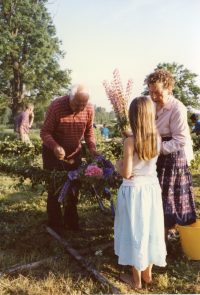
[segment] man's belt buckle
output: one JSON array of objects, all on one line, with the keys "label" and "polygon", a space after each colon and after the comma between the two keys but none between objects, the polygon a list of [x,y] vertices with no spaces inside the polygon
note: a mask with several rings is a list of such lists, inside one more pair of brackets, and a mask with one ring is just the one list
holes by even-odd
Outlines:
[{"label": "man's belt buckle", "polygon": [[72,164],[76,161],[73,159],[64,159],[62,160],[70,164]]}]

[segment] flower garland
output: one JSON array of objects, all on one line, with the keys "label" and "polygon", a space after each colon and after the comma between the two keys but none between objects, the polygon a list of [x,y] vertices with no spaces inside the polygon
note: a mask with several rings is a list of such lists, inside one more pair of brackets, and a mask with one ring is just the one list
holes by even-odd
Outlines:
[{"label": "flower garland", "polygon": [[83,162],[81,166],[77,170],[71,171],[68,174],[67,180],[61,190],[59,196],[58,201],[61,202],[65,201],[67,198],[67,193],[70,187],[73,193],[78,189],[80,189],[82,194],[88,195],[90,193],[94,198],[96,194],[95,192],[98,191],[99,195],[108,198],[109,196],[105,190],[105,187],[109,189],[113,188],[114,189],[118,188],[120,183],[122,183],[122,179],[118,172],[116,171],[114,166],[110,160],[106,160],[102,155],[100,156],[96,156],[88,160],[88,162]]}]

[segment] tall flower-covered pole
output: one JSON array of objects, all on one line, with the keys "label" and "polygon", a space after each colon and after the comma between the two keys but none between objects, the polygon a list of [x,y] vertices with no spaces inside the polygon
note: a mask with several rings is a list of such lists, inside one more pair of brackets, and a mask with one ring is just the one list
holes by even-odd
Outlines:
[{"label": "tall flower-covered pole", "polygon": [[119,126],[121,130],[127,130],[129,126],[128,111],[128,102],[130,98],[132,90],[133,80],[134,79],[129,79],[127,85],[126,89],[126,93],[124,94],[123,88],[120,76],[118,69],[115,69],[113,73],[114,79],[110,85],[105,79],[103,82],[104,88],[105,86],[106,93],[112,105],[112,107],[114,111],[118,121]]}]

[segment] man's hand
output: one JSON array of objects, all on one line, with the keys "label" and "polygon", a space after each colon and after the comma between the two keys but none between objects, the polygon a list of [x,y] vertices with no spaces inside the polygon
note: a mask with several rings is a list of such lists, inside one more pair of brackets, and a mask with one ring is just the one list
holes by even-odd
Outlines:
[{"label": "man's hand", "polygon": [[29,129],[32,125],[34,120],[34,115],[33,111],[30,113],[29,114],[31,117],[29,124]]},{"label": "man's hand", "polygon": [[90,156],[92,157],[96,156],[100,156],[101,155],[98,151],[97,152],[95,148],[90,148]]},{"label": "man's hand", "polygon": [[58,160],[63,160],[65,156],[65,152],[63,148],[57,144],[57,145],[54,146],[54,153]]},{"label": "man's hand", "polygon": [[29,115],[32,117],[30,118],[34,118],[34,114],[33,109],[30,113],[29,111]]}]

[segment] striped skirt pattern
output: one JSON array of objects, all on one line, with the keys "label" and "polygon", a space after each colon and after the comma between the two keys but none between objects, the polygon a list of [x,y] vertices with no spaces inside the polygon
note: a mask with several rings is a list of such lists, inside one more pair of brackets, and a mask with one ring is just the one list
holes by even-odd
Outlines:
[{"label": "striped skirt pattern", "polygon": [[166,155],[161,155],[158,157],[157,166],[158,177],[162,191],[163,206],[164,214],[165,227],[170,227],[177,223],[181,225],[187,225],[191,224],[195,222],[197,217],[196,214],[195,206],[193,189],[192,180],[184,150],[185,149],[180,150],[180,151]]}]

